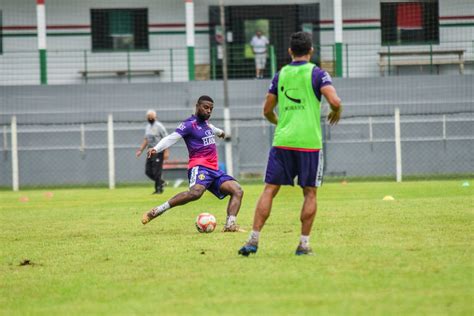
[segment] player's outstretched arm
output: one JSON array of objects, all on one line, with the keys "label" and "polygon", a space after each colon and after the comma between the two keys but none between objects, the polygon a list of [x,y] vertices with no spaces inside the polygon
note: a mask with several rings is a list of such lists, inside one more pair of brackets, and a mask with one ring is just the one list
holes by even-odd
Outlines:
[{"label": "player's outstretched arm", "polygon": [[271,93],[267,93],[266,98],[264,102],[263,109],[263,114],[268,121],[276,125],[278,122],[278,118],[274,110],[277,104],[277,96]]},{"label": "player's outstretched arm", "polygon": [[216,127],[212,124],[209,124],[209,126],[212,130],[214,134],[220,138],[225,138],[225,136],[226,136],[224,131]]},{"label": "player's outstretched arm", "polygon": [[341,100],[338,96],[335,89],[332,85],[328,85],[321,88],[321,92],[328,102],[330,106],[331,110],[327,118],[331,126],[332,125],[337,124],[339,121],[341,117],[342,111],[342,107]]},{"label": "player's outstretched arm", "polygon": [[163,151],[170,147],[180,140],[182,137],[179,133],[175,132],[174,132],[160,140],[160,142],[154,147],[149,149],[147,155],[148,158],[155,154]]}]

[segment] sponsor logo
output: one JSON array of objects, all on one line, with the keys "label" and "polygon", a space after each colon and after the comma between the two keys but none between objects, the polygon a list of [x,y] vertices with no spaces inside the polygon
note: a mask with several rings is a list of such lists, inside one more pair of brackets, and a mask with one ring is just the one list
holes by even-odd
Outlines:
[{"label": "sponsor logo", "polygon": [[196,177],[198,172],[198,168],[200,167],[193,167],[191,171],[190,182],[189,180],[189,185],[191,188],[194,184],[195,186],[196,181]]},{"label": "sponsor logo", "polygon": [[290,96],[286,93],[288,93],[288,91],[297,90],[295,89],[291,89],[284,92],[285,97],[289,99],[289,100],[299,104],[301,103],[301,99],[294,98]]},{"label": "sponsor logo", "polygon": [[330,75],[326,72],[325,72],[323,77],[322,78],[322,82],[324,83],[328,83],[326,82],[332,83],[332,79]]},{"label": "sponsor logo", "polygon": [[209,136],[207,136],[202,138],[202,139],[204,146],[206,146],[210,145],[215,144],[215,140],[213,135]]},{"label": "sponsor logo", "polygon": [[212,136],[213,135],[212,130],[209,129],[205,131],[206,136]]}]

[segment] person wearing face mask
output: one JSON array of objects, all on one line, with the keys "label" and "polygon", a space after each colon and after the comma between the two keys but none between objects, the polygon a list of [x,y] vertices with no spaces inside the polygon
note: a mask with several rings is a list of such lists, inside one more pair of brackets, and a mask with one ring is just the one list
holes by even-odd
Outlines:
[{"label": "person wearing face mask", "polygon": [[206,190],[210,192],[220,199],[230,196],[227,208],[227,218],[223,230],[225,232],[238,232],[242,231],[235,221],[240,208],[243,195],[243,191],[236,179],[218,169],[218,155],[215,137],[226,138],[225,132],[211,124],[209,121],[214,107],[214,102],[212,98],[206,95],[202,95],[198,100],[195,107],[195,113],[178,125],[175,131],[168,136],[164,138],[155,146],[148,150],[148,156],[151,157],[165,150],[176,143],[182,138],[187,146],[189,156],[188,171],[189,189],[174,196],[171,199],[143,214],[142,221],[144,225],[174,207],[186,204],[193,201],[200,199]]},{"label": "person wearing face mask", "polygon": [[[137,159],[145,149],[152,148],[157,145],[159,141],[168,135],[168,134],[163,124],[157,120],[157,116],[155,110],[149,110],[146,114],[146,118],[148,122],[145,131],[145,136],[140,148],[136,152]],[[159,194],[163,193],[163,188],[164,182],[162,178],[163,161],[168,159],[169,155],[168,149],[164,151],[147,157],[145,168],[145,173],[149,178],[155,182],[155,190],[152,194]]]}]

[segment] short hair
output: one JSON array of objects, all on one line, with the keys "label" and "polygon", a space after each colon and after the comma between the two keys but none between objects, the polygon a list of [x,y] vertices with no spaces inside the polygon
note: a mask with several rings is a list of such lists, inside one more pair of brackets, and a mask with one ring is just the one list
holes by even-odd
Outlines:
[{"label": "short hair", "polygon": [[147,111],[146,116],[152,115],[156,117],[156,112],[153,110],[151,109]]},{"label": "short hair", "polygon": [[306,32],[300,32],[302,31],[294,33],[293,33],[290,38],[290,46],[291,50],[296,57],[307,55],[311,51],[312,45],[312,39],[310,34]]},{"label": "short hair", "polygon": [[211,97],[206,95],[201,95],[203,96],[200,96],[197,102],[197,104],[201,104],[203,100],[204,101],[208,101],[214,103],[214,101]]}]

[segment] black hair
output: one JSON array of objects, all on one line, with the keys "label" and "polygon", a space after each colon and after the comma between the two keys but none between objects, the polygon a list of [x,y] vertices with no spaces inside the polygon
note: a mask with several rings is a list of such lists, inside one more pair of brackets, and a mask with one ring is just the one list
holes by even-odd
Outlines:
[{"label": "black hair", "polygon": [[306,32],[300,32],[302,31],[294,33],[293,33],[290,38],[290,46],[291,50],[296,57],[304,56],[305,55],[309,54],[310,51],[312,47],[312,39],[310,34]]},{"label": "black hair", "polygon": [[200,96],[197,102],[197,104],[203,103],[201,102],[203,101],[208,101],[214,103],[214,101],[211,97],[206,95],[201,95],[203,96]]}]

